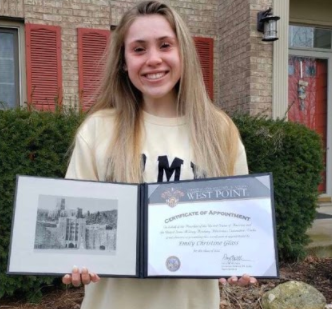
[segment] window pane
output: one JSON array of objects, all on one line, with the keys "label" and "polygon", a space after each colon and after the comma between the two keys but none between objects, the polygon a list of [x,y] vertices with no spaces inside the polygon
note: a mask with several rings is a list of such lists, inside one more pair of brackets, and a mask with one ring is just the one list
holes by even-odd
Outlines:
[{"label": "window pane", "polygon": [[314,36],[314,28],[310,27],[296,26],[290,26],[289,37],[289,45],[290,47],[309,48],[313,48]]},{"label": "window pane", "polygon": [[332,49],[331,48],[331,31],[323,29],[315,29],[314,46],[316,48]]},{"label": "window pane", "polygon": [[313,27],[309,27],[301,26],[290,25],[289,30],[289,46],[292,48],[306,48],[311,49],[315,48],[326,49],[332,49],[332,31],[327,29],[321,29]]},{"label": "window pane", "polygon": [[294,65],[292,64],[288,64],[288,75],[290,76],[294,75]]},{"label": "window pane", "polygon": [[16,95],[15,76],[15,63],[14,42],[15,38],[14,33],[4,32],[0,32],[0,102],[8,107],[12,108],[16,106],[17,99]]}]

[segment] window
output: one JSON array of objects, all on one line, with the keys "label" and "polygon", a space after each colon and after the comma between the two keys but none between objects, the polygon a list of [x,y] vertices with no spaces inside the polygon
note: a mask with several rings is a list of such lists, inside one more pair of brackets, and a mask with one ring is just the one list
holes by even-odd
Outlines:
[{"label": "window", "polygon": [[13,108],[19,106],[20,102],[19,71],[18,43],[18,30],[14,28],[4,28],[0,27],[0,104],[0,108]]},{"label": "window", "polygon": [[331,50],[332,46],[332,30],[313,27],[304,26],[290,25],[289,32],[289,46],[292,48],[316,49],[325,49]]}]

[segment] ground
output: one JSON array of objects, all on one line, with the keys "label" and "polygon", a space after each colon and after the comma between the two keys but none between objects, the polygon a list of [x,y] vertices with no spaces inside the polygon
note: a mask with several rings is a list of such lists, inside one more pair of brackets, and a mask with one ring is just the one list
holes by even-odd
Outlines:
[{"label": "ground", "polygon": [[[319,259],[314,257],[309,256],[305,261],[296,263],[280,265],[280,279],[276,280],[260,280],[259,285],[246,288],[232,287],[227,287],[221,288],[221,300],[220,309],[261,309],[260,302],[263,293],[272,289],[277,285],[284,282],[292,280],[303,281],[315,287],[324,295],[328,304],[332,304],[332,258]],[[16,299],[5,299],[0,300],[0,308],[3,309],[68,309],[79,309],[83,296],[83,288],[71,288],[67,289],[53,288],[49,288],[49,290],[44,296],[40,304],[28,304]]]},{"label": "ground", "polygon": [[235,287],[221,289],[221,302],[220,309],[231,309],[235,308],[246,309],[260,309],[262,308],[260,303],[262,295],[266,292],[272,289],[279,284],[292,280],[301,281],[313,286],[325,296],[327,304],[332,304],[332,258],[319,259],[314,257],[309,256],[305,261],[291,264],[282,264],[280,268],[280,279],[276,280],[260,280],[259,285],[260,286],[244,288]]}]

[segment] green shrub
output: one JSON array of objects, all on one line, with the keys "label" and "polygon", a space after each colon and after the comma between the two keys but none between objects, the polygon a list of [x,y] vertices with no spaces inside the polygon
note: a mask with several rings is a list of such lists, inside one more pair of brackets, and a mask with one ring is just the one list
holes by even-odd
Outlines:
[{"label": "green shrub", "polygon": [[0,211],[0,298],[5,295],[10,296],[19,291],[22,297],[26,297],[31,301],[36,301],[41,295],[40,288],[44,285],[48,285],[55,279],[50,277],[24,276],[7,276],[6,273],[11,227],[16,174],[27,175],[33,175],[51,177],[63,177],[65,173],[68,159],[67,153],[73,138],[74,133],[83,117],[71,111],[44,112],[30,111],[23,109],[18,109],[14,110],[0,110]]},{"label": "green shrub", "polygon": [[[277,228],[279,256],[281,260],[293,260],[304,256],[304,246],[309,242],[305,232],[314,219],[317,194],[317,187],[320,180],[320,172],[322,168],[322,153],[320,139],[317,134],[301,125],[280,120],[276,121],[244,115],[233,117],[240,130],[247,152],[250,172],[273,172],[275,192],[275,201]],[[52,177],[63,177],[65,173],[68,159],[67,153],[76,129],[84,117],[70,111],[40,112],[19,109],[15,110],[0,110],[0,236],[0,298],[6,295],[10,296],[16,293],[31,300],[37,300],[41,295],[41,286],[51,284],[55,277],[29,276],[6,276],[6,272],[9,247],[15,183],[16,174]]]},{"label": "green shrub", "polygon": [[302,259],[305,255],[305,246],[309,243],[309,238],[306,234],[307,229],[311,226],[315,216],[318,193],[318,185],[321,180],[321,172],[323,168],[323,155],[320,136],[303,125],[282,120],[273,120],[260,117],[254,117],[246,115],[238,115],[233,118],[239,129],[246,148],[250,173],[273,172],[275,205],[279,258],[284,261]]}]

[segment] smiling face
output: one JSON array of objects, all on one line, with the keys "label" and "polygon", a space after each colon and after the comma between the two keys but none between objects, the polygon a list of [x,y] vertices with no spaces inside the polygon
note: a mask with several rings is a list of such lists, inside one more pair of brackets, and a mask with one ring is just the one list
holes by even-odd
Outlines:
[{"label": "smiling face", "polygon": [[175,107],[176,94],[175,87],[181,76],[181,64],[177,37],[167,20],[160,14],[150,15],[137,17],[129,28],[125,37],[124,45],[125,49],[125,68],[132,83],[143,95],[145,109],[148,109],[157,104],[171,105]]}]

